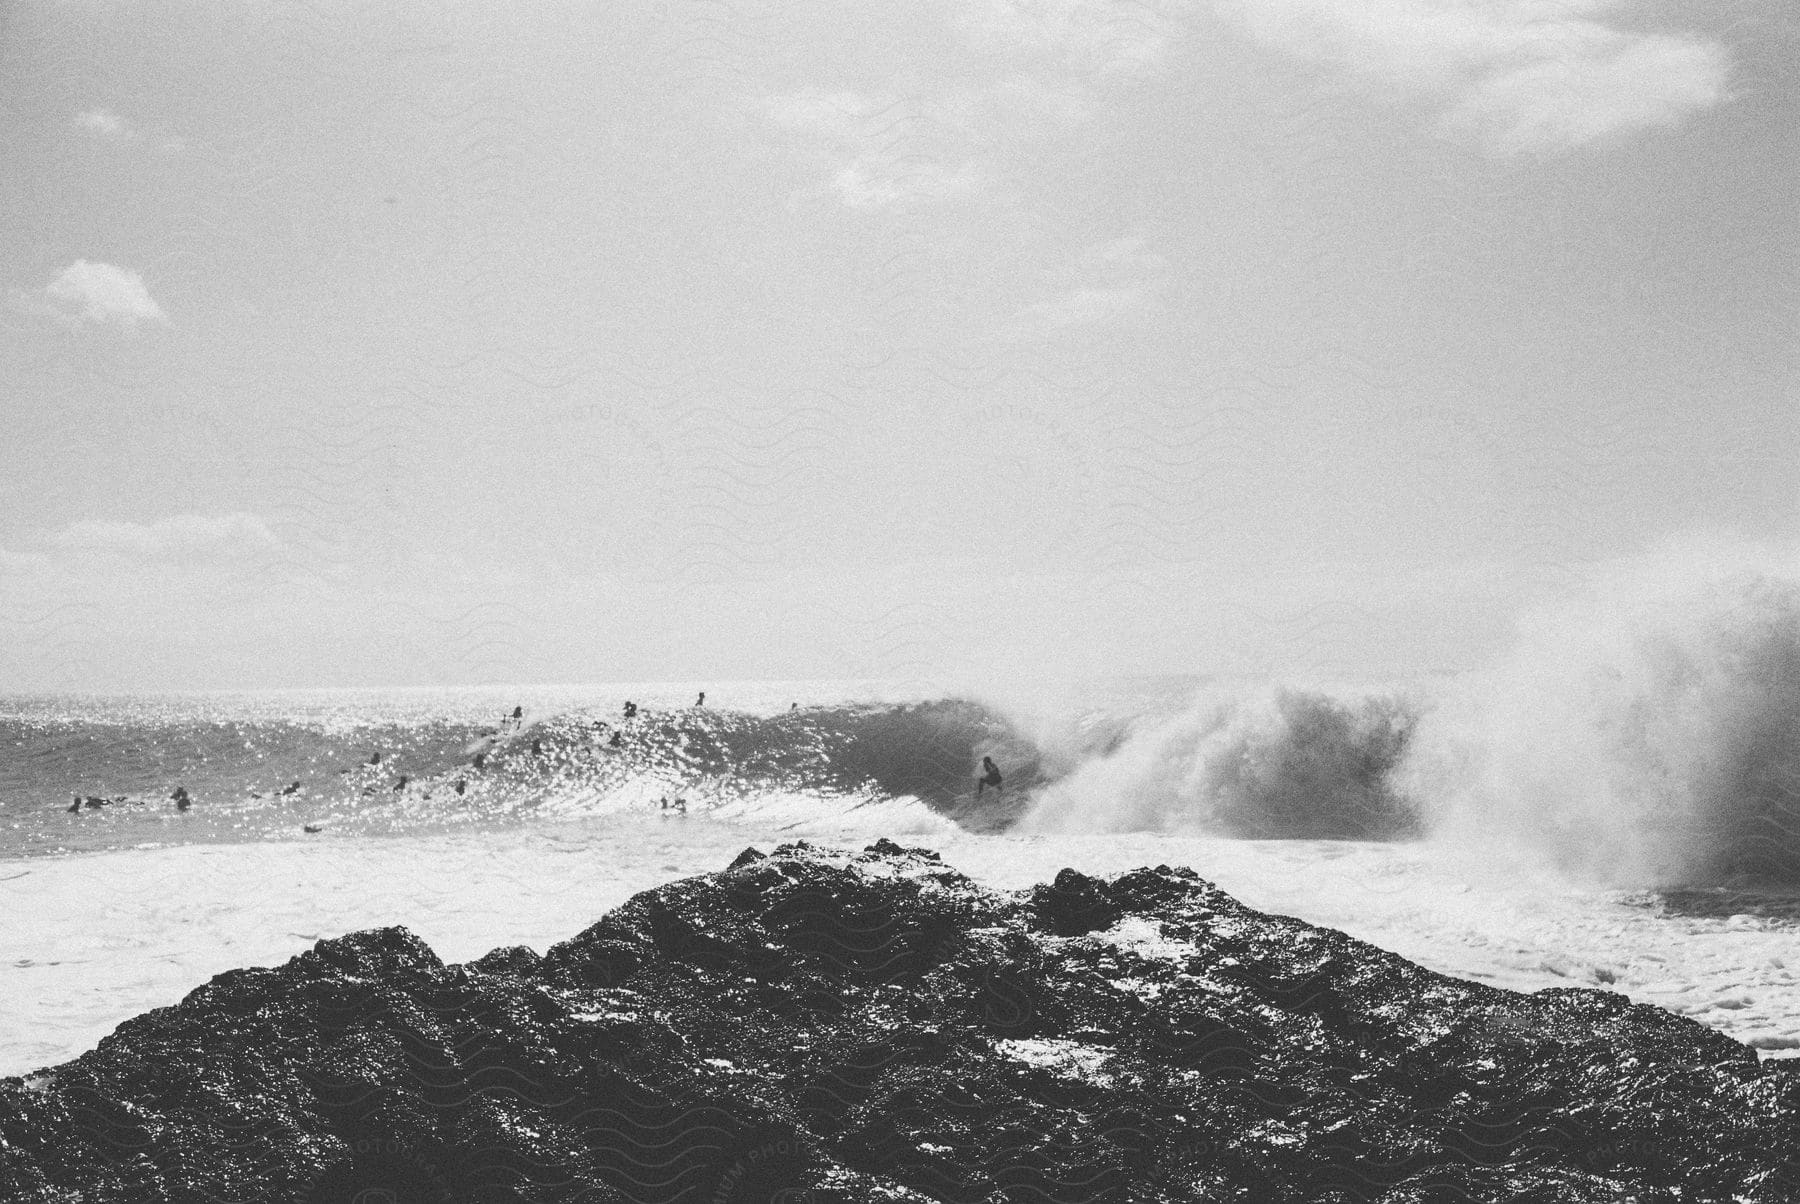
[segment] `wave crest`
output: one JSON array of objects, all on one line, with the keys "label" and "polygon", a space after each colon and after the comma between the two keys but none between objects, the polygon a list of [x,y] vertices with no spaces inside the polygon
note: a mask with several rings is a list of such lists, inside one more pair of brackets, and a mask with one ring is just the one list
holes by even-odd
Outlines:
[{"label": "wave crest", "polygon": [[1580,600],[1539,618],[1503,665],[1460,681],[1422,722],[1404,773],[1408,791],[1428,805],[1432,825],[1446,839],[1485,846],[1501,841],[1574,876],[1609,884],[1643,886],[1694,885],[1743,878],[1800,880],[1800,580],[1752,570],[1696,581],[1674,569],[1664,576],[1638,568],[1589,589]]},{"label": "wave crest", "polygon": [[1027,830],[1046,832],[1186,831],[1255,838],[1387,839],[1417,834],[1416,811],[1388,782],[1405,750],[1417,718],[1411,703],[1395,695],[1343,696],[1319,690],[1279,687],[1248,697],[1204,701],[1179,716],[1150,725],[1130,735],[1115,752],[1085,764],[1046,789],[1022,823]]}]

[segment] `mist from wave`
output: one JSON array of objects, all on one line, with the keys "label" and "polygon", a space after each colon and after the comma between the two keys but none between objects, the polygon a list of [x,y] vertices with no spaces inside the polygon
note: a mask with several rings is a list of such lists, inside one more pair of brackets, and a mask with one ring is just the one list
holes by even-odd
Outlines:
[{"label": "mist from wave", "polygon": [[1417,704],[1402,695],[1339,687],[1268,685],[1228,692],[1208,689],[1179,714],[1138,724],[1115,740],[1112,748],[1044,788],[1021,822],[1022,830],[1049,833],[1155,831],[1271,839],[1396,839],[1419,834],[1417,810],[1391,782],[1418,718]]},{"label": "mist from wave", "polygon": [[1132,724],[1111,749],[1044,786],[1020,821],[1021,830],[1058,833],[1154,831],[1279,839],[1425,839],[1484,858],[1509,856],[1521,866],[1581,882],[1622,887],[1800,884],[1800,558],[1725,541],[1690,541],[1595,567],[1578,585],[1525,615],[1517,643],[1488,666],[1457,675],[1376,689],[1272,682],[1253,688],[1203,687],[1180,713]]},{"label": "mist from wave", "polygon": [[1689,542],[1600,567],[1578,588],[1527,617],[1518,644],[1496,664],[1458,679],[1422,719],[1397,783],[1420,804],[1425,822],[1440,841],[1488,851],[1504,849],[1575,878],[1612,885],[1654,887],[1754,881],[1800,883],[1800,565],[1791,557],[1737,544]]}]

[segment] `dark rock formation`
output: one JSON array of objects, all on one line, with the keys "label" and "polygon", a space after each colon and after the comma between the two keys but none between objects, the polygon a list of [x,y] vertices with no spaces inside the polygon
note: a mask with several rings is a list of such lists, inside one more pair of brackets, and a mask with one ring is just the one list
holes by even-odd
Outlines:
[{"label": "dark rock formation", "polygon": [[1143,869],[1103,882],[1071,872],[1018,897],[985,891],[934,857],[883,842],[858,856],[793,845],[643,894],[544,956],[514,947],[449,967],[403,928],[329,939],[281,967],[224,973],[180,1003],[127,1022],[86,1056],[28,1078],[0,1080],[0,1198],[11,1201],[738,1201],[1597,1201],[1800,1200],[1800,1075],[1703,1026],[1601,991],[1551,990],[1528,996],[1446,978],[1331,930],[1249,910],[1187,870]]}]

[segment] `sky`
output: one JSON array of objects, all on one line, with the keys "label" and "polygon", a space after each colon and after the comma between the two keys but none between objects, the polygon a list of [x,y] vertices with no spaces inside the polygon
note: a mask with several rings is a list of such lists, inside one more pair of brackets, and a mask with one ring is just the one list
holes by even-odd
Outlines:
[{"label": "sky", "polygon": [[826,677],[907,678],[1186,672],[1399,676],[1467,667],[1505,645],[1520,613],[1595,565],[1671,541],[1800,539],[1795,171],[1800,165],[1800,14],[1780,0],[906,0],[874,6],[773,0],[542,3],[9,0],[0,7],[0,608],[0,690],[118,690]]}]

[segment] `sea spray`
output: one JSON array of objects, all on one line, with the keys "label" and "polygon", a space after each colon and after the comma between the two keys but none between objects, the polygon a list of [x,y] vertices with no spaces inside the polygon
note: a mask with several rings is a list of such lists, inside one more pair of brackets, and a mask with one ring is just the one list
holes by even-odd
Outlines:
[{"label": "sea spray", "polygon": [[1415,813],[1388,782],[1404,751],[1417,716],[1411,701],[1394,693],[1367,694],[1274,685],[1244,694],[1209,693],[1180,714],[1142,725],[1109,754],[1087,762],[1045,788],[1021,825],[1037,832],[1208,832],[1247,838],[1389,839],[1416,834]]},{"label": "sea spray", "polygon": [[1490,850],[1506,846],[1563,873],[1597,883],[1654,887],[1752,878],[1800,881],[1800,576],[1787,566],[1686,548],[1606,567],[1574,595],[1529,617],[1517,647],[1496,667],[1459,678],[1421,721],[1400,778],[1441,840]]}]

